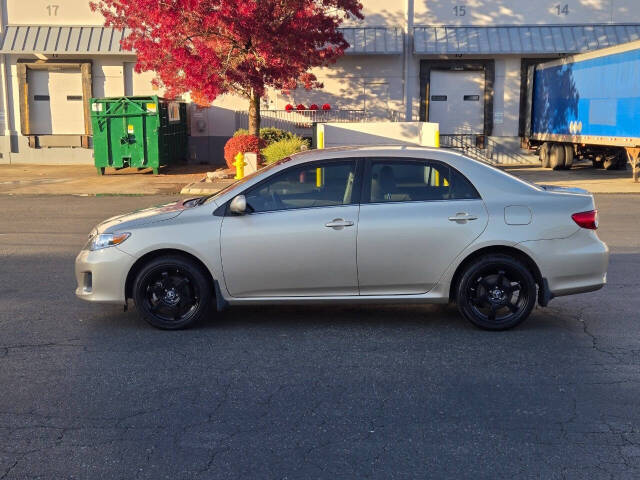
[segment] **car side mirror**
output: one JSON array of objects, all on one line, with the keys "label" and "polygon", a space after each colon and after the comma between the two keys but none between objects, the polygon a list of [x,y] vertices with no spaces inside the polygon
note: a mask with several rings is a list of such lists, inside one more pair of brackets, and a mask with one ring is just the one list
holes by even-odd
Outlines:
[{"label": "car side mirror", "polygon": [[230,212],[237,215],[244,215],[247,211],[247,206],[246,197],[243,195],[238,195],[233,198],[229,206]]}]

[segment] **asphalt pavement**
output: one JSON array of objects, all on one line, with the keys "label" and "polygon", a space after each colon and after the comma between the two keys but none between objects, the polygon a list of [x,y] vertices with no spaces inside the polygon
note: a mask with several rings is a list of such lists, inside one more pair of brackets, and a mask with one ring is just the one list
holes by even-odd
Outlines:
[{"label": "asphalt pavement", "polygon": [[92,226],[110,215],[166,201],[170,197],[38,197],[0,196],[0,479],[78,479],[364,479],[468,478],[631,479],[640,478],[640,195],[597,196],[602,221],[599,234],[612,249],[608,286],[598,292],[553,300],[547,309],[537,308],[528,321],[513,331],[495,333],[478,330],[463,320],[452,306],[279,307],[230,309],[187,331],[156,331],[138,318],[135,309],[87,304],[74,297],[73,261]]}]

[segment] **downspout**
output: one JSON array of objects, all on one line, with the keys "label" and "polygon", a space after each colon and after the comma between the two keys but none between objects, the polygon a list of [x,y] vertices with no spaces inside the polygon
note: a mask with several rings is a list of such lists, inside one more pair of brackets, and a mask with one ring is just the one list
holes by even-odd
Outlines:
[{"label": "downspout", "polygon": [[405,16],[403,29],[404,35],[403,68],[403,99],[405,110],[405,121],[413,121],[411,98],[412,100],[411,89],[410,74],[413,57],[412,53],[413,47],[413,35],[414,13],[414,0],[405,0]]}]

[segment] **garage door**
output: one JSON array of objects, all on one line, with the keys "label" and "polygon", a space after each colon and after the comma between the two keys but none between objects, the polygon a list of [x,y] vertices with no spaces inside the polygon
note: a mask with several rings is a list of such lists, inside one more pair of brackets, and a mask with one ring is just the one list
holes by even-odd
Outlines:
[{"label": "garage door", "polygon": [[484,99],[485,75],[483,71],[435,71],[431,71],[430,86],[429,111],[429,121],[440,123],[440,133],[444,135],[463,134],[484,134]]},{"label": "garage door", "polygon": [[58,70],[54,71],[32,70],[28,72],[29,94],[29,116],[31,133],[40,135],[53,134],[85,134],[82,88],[82,78],[79,70]]}]

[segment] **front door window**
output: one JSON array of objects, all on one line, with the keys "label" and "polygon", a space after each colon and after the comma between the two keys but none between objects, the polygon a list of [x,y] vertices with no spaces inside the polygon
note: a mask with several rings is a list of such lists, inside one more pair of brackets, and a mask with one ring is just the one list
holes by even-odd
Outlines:
[{"label": "front door window", "polygon": [[307,164],[303,166],[290,168],[246,192],[247,203],[254,213],[302,208],[328,207],[352,204],[356,202],[354,187],[355,183],[355,161],[342,161]]}]

